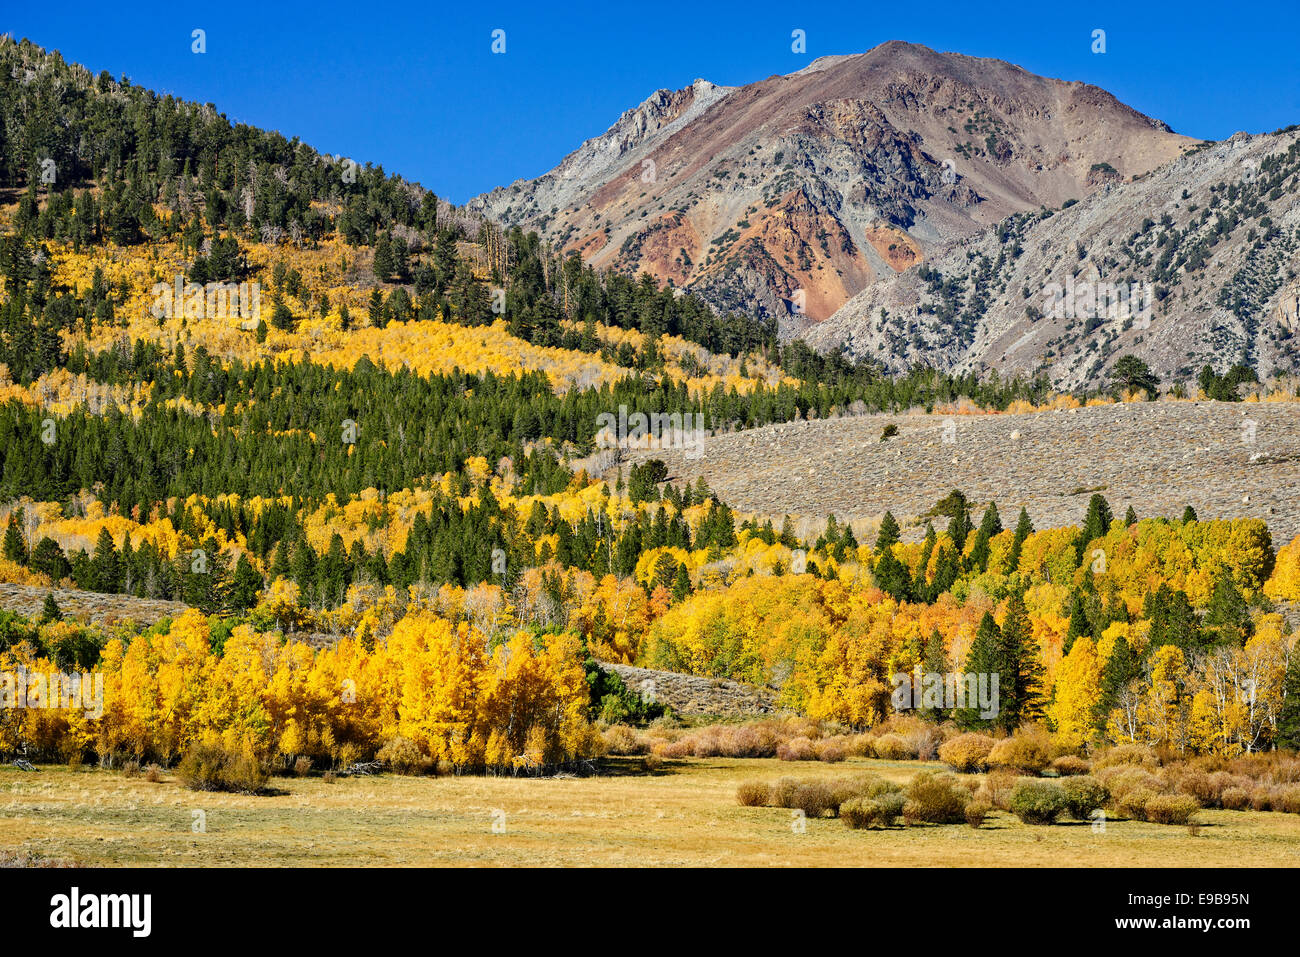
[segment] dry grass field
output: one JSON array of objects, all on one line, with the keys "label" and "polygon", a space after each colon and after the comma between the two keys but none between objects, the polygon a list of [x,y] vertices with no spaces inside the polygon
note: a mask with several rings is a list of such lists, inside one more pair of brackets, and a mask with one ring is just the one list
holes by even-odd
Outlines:
[{"label": "dry grass field", "polygon": [[[1200,811],[1200,829],[1111,820],[1100,834],[1085,822],[1036,828],[997,811],[980,831],[957,825],[852,831],[837,819],[809,820],[803,833],[796,833],[789,810],[740,807],[733,797],[737,783],[781,777],[832,778],[869,769],[902,783],[926,764],[857,759],[839,765],[719,758],[669,762],[655,774],[643,773],[638,759],[613,759],[603,776],[536,779],[402,777],[389,775],[325,781],[319,777],[276,779],[277,797],[192,793],[167,774],[157,783],[108,771],[44,767],[37,773],[0,768],[0,859],[38,858],[98,866],[1028,866],[1300,866],[1300,815],[1276,813]],[[195,811],[204,811],[206,833],[194,833]]]}]

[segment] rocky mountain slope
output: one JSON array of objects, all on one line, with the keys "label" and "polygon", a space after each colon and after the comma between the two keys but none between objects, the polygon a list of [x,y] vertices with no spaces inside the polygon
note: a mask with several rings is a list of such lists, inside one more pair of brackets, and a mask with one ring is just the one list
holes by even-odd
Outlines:
[{"label": "rocky mountain slope", "polygon": [[[700,458],[686,459],[682,450],[637,451],[630,459],[661,458],[675,482],[703,476],[710,487],[740,512],[772,516],[779,528],[784,514],[793,516],[797,534],[817,536],[829,513],[854,524],[860,541],[873,541],[879,520],[887,508],[903,524],[905,539],[920,539],[926,511],[955,487],[980,505],[995,500],[1005,524],[1012,524],[1023,505],[1039,529],[1081,523],[1091,492],[1102,492],[1118,516],[1132,505],[1138,516],[1178,518],[1189,503],[1202,520],[1245,517],[1266,520],[1277,548],[1300,533],[1300,505],[1292,491],[1300,481],[1300,421],[1291,402],[1162,401],[1104,405],[1030,413],[946,416],[941,414],[863,415],[798,422],[707,437]],[[882,442],[882,430],[892,423],[898,435]]]},{"label": "rocky mountain slope", "polygon": [[1238,136],[1182,156],[1134,182],[1106,185],[1070,208],[1019,215],[937,252],[922,266],[872,284],[806,336],[817,347],[845,344],[854,356],[872,356],[894,370],[921,364],[962,371],[994,368],[1009,373],[1033,374],[1043,369],[1061,389],[1097,383],[1124,352],[1141,355],[1166,382],[1192,379],[1206,362],[1218,369],[1243,361],[1265,376],[1295,372],[1294,340],[1300,292],[1296,271],[1300,248],[1300,131],[1294,128],[1272,135]]},{"label": "rocky mountain slope", "polygon": [[650,274],[700,293],[718,309],[776,315],[787,335],[827,318],[868,284],[907,269],[943,246],[1019,212],[1060,204],[1148,171],[1176,157],[1194,144],[1093,86],[1040,77],[1007,63],[890,41],[863,54],[821,58],[799,72],[731,89],[699,80],[683,90],[657,92],[543,176],[492,191],[472,201],[470,206],[502,222],[532,229],[597,265]]}]

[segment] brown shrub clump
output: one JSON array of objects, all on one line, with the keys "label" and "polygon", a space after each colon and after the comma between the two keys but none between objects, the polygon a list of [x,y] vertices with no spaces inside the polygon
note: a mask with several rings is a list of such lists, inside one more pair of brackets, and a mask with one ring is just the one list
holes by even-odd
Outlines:
[{"label": "brown shrub clump", "polygon": [[1148,806],[1153,799],[1158,796],[1156,792],[1144,786],[1137,786],[1127,791],[1121,796],[1113,798],[1113,806],[1121,815],[1130,819],[1140,821],[1146,821]]},{"label": "brown shrub clump", "polygon": [[1093,761],[1093,771],[1120,765],[1138,766],[1149,769],[1155,769],[1159,763],[1154,751],[1146,746],[1137,744],[1126,744],[1109,749]]},{"label": "brown shrub clump", "polygon": [[979,733],[972,732],[958,735],[949,739],[938,747],[938,758],[959,772],[970,773],[982,771],[987,768],[989,755],[997,744],[996,738]]},{"label": "brown shrub clump", "polygon": [[1160,794],[1150,797],[1145,804],[1145,819],[1153,823],[1178,825],[1187,824],[1193,815],[1201,806],[1192,796]]},{"label": "brown shrub clump", "polygon": [[828,763],[836,763],[844,761],[847,755],[842,739],[837,737],[820,740],[814,743],[814,750],[817,760]]},{"label": "brown shrub clump", "polygon": [[1221,806],[1228,810],[1244,810],[1250,806],[1251,793],[1248,789],[1234,786],[1226,788],[1221,795]]},{"label": "brown shrub clump", "polygon": [[744,782],[737,788],[736,797],[739,805],[749,807],[767,807],[771,801],[773,791],[772,787],[762,782]]},{"label": "brown shrub clump", "polygon": [[1011,796],[1019,780],[1019,775],[1014,771],[1007,769],[995,769],[988,774],[979,790],[979,795],[993,807],[1005,811],[1009,810]]},{"label": "brown shrub clump", "polygon": [[403,775],[413,775],[427,773],[433,764],[432,758],[425,754],[414,741],[400,736],[393,736],[376,753],[377,760],[386,763],[395,773]]},{"label": "brown shrub clump", "polygon": [[1049,766],[1062,777],[1086,775],[1090,772],[1092,766],[1088,760],[1077,755],[1065,755],[1054,759]]},{"label": "brown shrub clump", "polygon": [[924,771],[914,775],[907,789],[907,800],[902,812],[906,823],[930,823],[937,824],[960,823],[965,821],[965,809],[971,800],[970,792],[959,783],[955,776]]},{"label": "brown shrub clump", "polygon": [[621,756],[642,755],[648,753],[650,749],[649,743],[644,736],[626,725],[617,724],[608,728],[603,732],[602,737],[608,754]]},{"label": "brown shrub clump", "polygon": [[874,748],[877,758],[896,761],[913,760],[917,759],[917,750],[902,735],[891,732],[879,736],[874,743]]},{"label": "brown shrub clump", "polygon": [[812,740],[806,737],[797,737],[777,746],[777,757],[784,761],[807,761],[816,760],[817,756]]},{"label": "brown shrub clump", "polygon": [[966,822],[971,828],[976,829],[981,828],[992,808],[989,803],[980,799],[976,799],[967,804],[965,811]]},{"label": "brown shrub clump", "polygon": [[988,755],[987,762],[990,767],[1002,767],[1017,770],[1023,773],[1036,775],[1046,768],[1052,759],[1053,748],[1050,736],[1042,729],[1022,729],[1012,736],[997,743]]},{"label": "brown shrub clump", "polygon": [[184,755],[177,769],[182,781],[192,790],[215,791],[225,791],[255,794],[265,791],[270,776],[269,769],[249,751],[231,751],[219,745],[199,743]]}]

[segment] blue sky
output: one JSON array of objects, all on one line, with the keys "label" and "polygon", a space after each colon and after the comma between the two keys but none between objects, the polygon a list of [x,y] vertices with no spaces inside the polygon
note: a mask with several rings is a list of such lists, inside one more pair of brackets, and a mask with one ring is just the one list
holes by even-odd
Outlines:
[{"label": "blue sky", "polygon": [[[1261,133],[1300,121],[1300,6],[1209,3],[997,3],[794,4],[789,2],[592,4],[550,3],[275,4],[235,1],[221,4],[12,4],[0,17],[0,30],[62,52],[66,59],[193,100],[213,103],[231,118],[299,137],[322,151],[380,164],[456,202],[514,179],[539,175],[657,88],[686,86],[698,77],[733,86],[798,69],[820,55],[860,52],[892,38],[1007,60],[1044,75],[1094,83],[1186,135],[1218,139],[1242,129]],[[206,30],[206,53],[191,53],[193,29]],[[506,53],[492,54],[492,30],[505,29]],[[807,53],[791,52],[791,32],[805,30]],[[1106,30],[1106,53],[1092,53],[1092,31]]]}]

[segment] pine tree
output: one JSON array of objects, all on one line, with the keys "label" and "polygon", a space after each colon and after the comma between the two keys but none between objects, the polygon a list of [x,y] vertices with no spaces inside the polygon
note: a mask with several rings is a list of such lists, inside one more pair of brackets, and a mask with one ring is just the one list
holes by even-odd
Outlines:
[{"label": "pine tree", "polygon": [[963,496],[956,504],[954,513],[951,518],[948,528],[948,533],[959,553],[963,552],[968,535],[973,531],[973,524],[970,518],[968,505]]},{"label": "pine tree", "polygon": [[1063,656],[1069,654],[1075,641],[1082,635],[1091,635],[1092,629],[1087,617],[1085,605],[1082,595],[1078,591],[1072,592],[1069,613],[1069,622],[1066,635],[1063,644]]},{"label": "pine tree", "polygon": [[1125,527],[1131,527],[1137,523],[1138,519],[1134,508],[1130,505],[1126,511],[1124,521]]},{"label": "pine tree", "polygon": [[685,564],[678,563],[675,577],[673,582],[672,591],[673,602],[679,602],[685,600],[692,592],[692,587],[690,577]]},{"label": "pine tree", "polygon": [[114,593],[120,591],[120,574],[118,554],[111,534],[105,526],[99,533],[92,561],[92,575],[94,583],[94,590],[103,593]]},{"label": "pine tree", "polygon": [[894,554],[892,549],[885,551],[873,568],[873,576],[876,586],[899,602],[907,601],[911,595],[911,579],[907,569]]},{"label": "pine tree", "polygon": [[1293,750],[1300,750],[1300,648],[1293,648],[1291,652],[1288,667],[1285,674],[1282,691],[1283,699],[1277,721],[1277,734],[1275,743],[1278,747]]},{"label": "pine tree", "polygon": [[45,536],[37,544],[31,555],[31,568],[36,571],[49,576],[52,582],[56,583],[69,575],[71,568],[62,550],[52,538]]},{"label": "pine tree", "polygon": [[1113,516],[1110,508],[1104,497],[1098,493],[1094,493],[1090,499],[1084,523],[1076,545],[1078,562],[1082,562],[1084,554],[1091,543],[1105,535],[1109,529]]},{"label": "pine tree", "polygon": [[1197,514],[1193,507],[1189,504],[1185,508],[1181,518],[1182,523],[1196,522],[1198,519]]},{"label": "pine tree", "polygon": [[990,543],[992,537],[1002,531],[1002,525],[995,503],[991,502],[985,512],[978,530],[969,558],[969,568],[980,573],[986,571],[990,555]]},{"label": "pine tree", "polygon": [[1015,731],[1021,724],[1043,717],[1044,671],[1038,644],[1031,631],[1028,614],[1021,596],[1014,593],[1009,600],[1001,631],[998,659],[1000,708],[998,718],[999,726],[1008,731]]},{"label": "pine tree", "polygon": [[1009,558],[1010,570],[1014,572],[1018,566],[1023,545],[1028,536],[1033,533],[1034,527],[1024,507],[1022,507],[1017,522]]},{"label": "pine tree", "polygon": [[395,266],[391,242],[387,234],[381,234],[375,247],[373,262],[373,273],[377,281],[386,282],[392,277]]},{"label": "pine tree", "polygon": [[991,538],[1003,531],[1003,527],[998,510],[994,502],[990,502],[983,516],[979,530],[980,532],[985,534],[987,538]]},{"label": "pine tree", "polygon": [[1125,637],[1121,635],[1116,640],[1102,673],[1102,704],[1099,710],[1103,720],[1117,705],[1122,691],[1132,681],[1141,675],[1142,671],[1141,661]]},{"label": "pine tree", "polygon": [[875,553],[878,557],[888,548],[900,541],[900,527],[891,512],[887,510],[883,516],[874,548]]},{"label": "pine tree", "polygon": [[11,514],[3,538],[3,554],[6,559],[21,565],[26,565],[28,560],[26,547],[15,515]]},{"label": "pine tree", "polygon": [[243,611],[256,606],[263,587],[262,579],[248,559],[247,553],[241,553],[237,562],[232,583],[230,600],[232,608],[238,611]]},{"label": "pine tree", "polygon": [[52,592],[47,592],[44,599],[42,611],[38,620],[38,623],[42,624],[53,621],[59,621],[63,620],[63,614],[59,606],[56,601]]},{"label": "pine tree", "polygon": [[1215,578],[1211,597],[1203,621],[1204,625],[1215,630],[1221,640],[1241,644],[1249,634],[1251,627],[1250,612],[1246,601],[1229,572],[1221,568]]},{"label": "pine tree", "polygon": [[[1001,632],[990,612],[986,612],[979,623],[976,634],[968,651],[963,673],[957,675],[957,681],[965,683],[966,676],[975,676],[982,681],[998,671],[999,647],[1002,639]],[[987,729],[993,726],[996,717],[985,717],[980,714],[980,707],[967,696],[963,706],[955,710],[954,717],[958,725],[965,730]],[[1003,689],[999,686],[999,707]]]},{"label": "pine tree", "polygon": [[[935,628],[926,644],[922,665],[923,672],[928,675],[941,675],[947,678],[948,668],[943,637],[939,630]],[[949,718],[949,711],[942,705],[936,708],[921,708],[919,714],[923,719],[936,723],[941,723]]]}]

